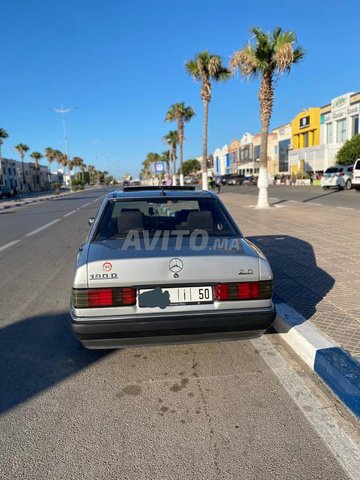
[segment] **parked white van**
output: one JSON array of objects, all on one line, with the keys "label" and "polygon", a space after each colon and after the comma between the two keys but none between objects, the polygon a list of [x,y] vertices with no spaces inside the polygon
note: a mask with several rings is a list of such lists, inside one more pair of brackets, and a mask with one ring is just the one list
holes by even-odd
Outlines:
[{"label": "parked white van", "polygon": [[356,188],[357,191],[360,191],[360,159],[357,159],[355,162],[352,175],[352,184],[354,188]]}]

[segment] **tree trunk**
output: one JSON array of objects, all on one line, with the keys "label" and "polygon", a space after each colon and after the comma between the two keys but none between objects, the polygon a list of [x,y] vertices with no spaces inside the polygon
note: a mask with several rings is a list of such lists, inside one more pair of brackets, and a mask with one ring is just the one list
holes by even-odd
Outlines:
[{"label": "tree trunk", "polygon": [[180,185],[182,186],[184,185],[183,164],[183,141],[184,137],[183,132],[183,127],[184,129],[183,123],[181,119],[179,119],[178,124],[178,129],[179,149],[179,167]]},{"label": "tree trunk", "polygon": [[[26,190],[25,189],[25,182],[26,184],[25,177],[24,160],[24,159],[25,158],[21,157],[22,167],[22,191]],[[27,191],[27,188],[26,189]]]},{"label": "tree trunk", "polygon": [[208,111],[209,101],[207,100],[203,100],[204,108],[203,134],[203,143],[202,166],[202,189],[204,190],[208,190],[208,186],[207,165],[207,141],[208,119]]},{"label": "tree trunk", "polygon": [[180,185],[183,186],[184,184],[183,165],[183,143],[182,140],[179,144],[179,165],[180,181]]},{"label": "tree trunk", "polygon": [[173,170],[173,185],[176,186],[176,146],[172,148],[172,152]]},{"label": "tree trunk", "polygon": [[269,182],[268,178],[267,161],[268,137],[270,118],[272,110],[273,98],[273,91],[272,76],[270,72],[269,74],[263,74],[259,92],[259,97],[261,121],[261,134],[260,157],[260,168],[258,182],[259,195],[258,198],[257,208],[269,208],[268,191]]}]

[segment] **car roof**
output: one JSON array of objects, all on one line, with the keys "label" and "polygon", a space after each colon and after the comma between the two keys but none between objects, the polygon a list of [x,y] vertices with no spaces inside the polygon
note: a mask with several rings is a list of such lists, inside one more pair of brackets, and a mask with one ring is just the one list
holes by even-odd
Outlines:
[{"label": "car roof", "polygon": [[162,198],[182,198],[186,197],[193,198],[211,198],[215,197],[215,193],[202,190],[196,190],[192,187],[171,187],[167,186],[161,187],[143,187],[125,187],[124,189],[111,192],[106,196],[106,200],[118,200],[133,198],[137,199]]}]

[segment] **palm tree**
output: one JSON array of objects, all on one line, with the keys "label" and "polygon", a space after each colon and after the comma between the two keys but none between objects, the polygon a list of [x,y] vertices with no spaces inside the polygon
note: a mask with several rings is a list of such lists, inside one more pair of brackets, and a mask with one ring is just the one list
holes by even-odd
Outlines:
[{"label": "palm tree", "polygon": [[179,148],[179,159],[180,185],[184,185],[184,178],[182,170],[183,158],[183,152],[184,130],[184,124],[190,121],[195,114],[194,110],[190,106],[186,107],[184,102],[176,103],[171,106],[166,114],[165,119],[167,121],[176,121],[177,123],[178,138]]},{"label": "palm tree", "polygon": [[43,155],[39,152],[34,152],[30,154],[30,157],[34,159],[35,168],[36,172],[36,178],[37,188],[39,188],[40,181],[39,180],[39,162],[42,157],[43,159]]},{"label": "palm tree", "polygon": [[1,147],[4,139],[8,138],[8,134],[5,129],[0,128],[0,177],[2,174],[2,158]]},{"label": "palm tree", "polygon": [[92,181],[92,175],[93,175],[95,171],[95,167],[92,165],[88,165],[89,178],[89,182],[91,185]]},{"label": "palm tree", "polygon": [[[71,166],[70,163],[66,154],[61,153],[60,162],[59,162],[63,167],[64,176],[66,172],[66,167],[70,168],[69,169],[69,182],[71,186],[70,171]],[[66,182],[65,183],[66,185]]]},{"label": "palm tree", "polygon": [[15,148],[18,152],[21,158],[22,166],[22,180],[21,189],[24,190],[25,184],[25,177],[24,162],[24,158],[26,153],[29,149],[29,146],[21,143],[16,146],[15,147]]},{"label": "palm tree", "polygon": [[261,126],[260,167],[258,184],[259,194],[257,208],[264,208],[269,207],[268,196],[267,156],[268,134],[273,105],[275,87],[274,82],[278,77],[286,72],[290,72],[292,66],[300,61],[304,56],[304,51],[300,46],[296,45],[296,36],[292,31],[286,32],[278,27],[271,32],[264,33],[261,28],[252,28],[252,38],[245,47],[237,51],[231,59],[231,67],[238,70],[243,77],[250,79],[260,76],[261,80],[258,96],[260,108]]},{"label": "palm tree", "polygon": [[162,152],[161,157],[161,161],[165,163],[166,165],[166,172],[169,177],[170,177],[170,168],[171,154],[170,150],[166,150]]},{"label": "palm tree", "polygon": [[54,150],[54,158],[56,161],[58,165],[58,170],[59,168],[59,167],[62,163],[63,156],[64,156],[62,152],[59,150]]},{"label": "palm tree", "polygon": [[55,150],[50,147],[47,147],[45,150],[44,155],[47,159],[49,164],[49,176],[48,180],[50,184],[51,176],[50,170],[51,164],[55,159],[56,157],[55,153]]},{"label": "palm tree", "polygon": [[82,173],[82,183],[85,184],[85,171],[87,167],[83,160],[82,160],[79,167]]},{"label": "palm tree", "polygon": [[83,162],[83,160],[79,157],[74,157],[72,160],[72,166],[76,167],[74,168],[77,169],[75,168],[80,168],[80,167]]},{"label": "palm tree", "polygon": [[179,140],[179,138],[177,130],[172,130],[174,131],[170,131],[163,137],[163,141],[170,147],[171,154],[170,159],[172,163],[173,177],[173,184],[176,185],[176,165],[177,151],[177,147]]},{"label": "palm tree", "polygon": [[208,190],[207,179],[207,142],[208,120],[208,111],[209,103],[212,98],[211,94],[212,90],[212,81],[218,82],[227,80],[232,75],[229,69],[223,66],[221,57],[206,51],[195,54],[195,58],[186,62],[185,67],[189,74],[197,81],[201,82],[201,98],[203,102],[204,108],[203,137],[202,173],[202,187],[204,190]]}]

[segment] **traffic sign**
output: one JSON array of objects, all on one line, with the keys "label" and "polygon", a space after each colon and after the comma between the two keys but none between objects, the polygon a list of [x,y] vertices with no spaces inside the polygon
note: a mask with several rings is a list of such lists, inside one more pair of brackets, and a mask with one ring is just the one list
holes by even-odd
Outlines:
[{"label": "traffic sign", "polygon": [[155,172],[158,173],[164,173],[165,169],[164,163],[158,162],[156,162],[155,165]]}]

